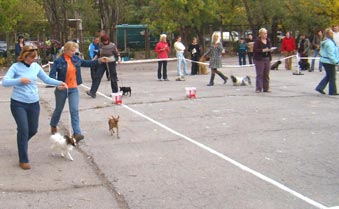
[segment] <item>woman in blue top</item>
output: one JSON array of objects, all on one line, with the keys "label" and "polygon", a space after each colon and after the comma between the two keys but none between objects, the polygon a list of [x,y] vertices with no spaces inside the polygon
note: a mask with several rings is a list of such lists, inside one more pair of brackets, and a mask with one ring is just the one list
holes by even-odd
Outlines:
[{"label": "woman in blue top", "polygon": [[13,64],[9,69],[2,81],[2,85],[5,87],[13,86],[13,90],[11,98],[10,108],[17,125],[17,142],[19,158],[19,166],[25,170],[30,169],[30,166],[28,156],[28,141],[37,133],[40,109],[39,98],[37,83],[38,78],[47,84],[57,86],[62,89],[67,88],[67,85],[63,82],[50,78],[43,70],[40,65],[34,62],[38,55],[37,50],[34,46],[27,45],[23,47],[17,60],[18,62]]},{"label": "woman in blue top", "polygon": [[329,90],[328,88],[329,95],[338,95],[337,93],[336,80],[336,67],[339,63],[339,55],[338,46],[336,46],[336,44],[333,39],[333,32],[331,28],[327,28],[324,32],[325,39],[321,43],[320,50],[320,54],[321,56],[320,61],[323,65],[325,69],[326,74],[324,78],[322,79],[318,85],[315,90],[322,94],[325,94],[324,90],[328,83],[329,83]]}]

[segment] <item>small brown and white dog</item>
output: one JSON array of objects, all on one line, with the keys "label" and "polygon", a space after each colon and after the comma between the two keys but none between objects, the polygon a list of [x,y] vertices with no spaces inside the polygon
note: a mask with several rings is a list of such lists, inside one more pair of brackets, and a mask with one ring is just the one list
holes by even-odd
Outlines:
[{"label": "small brown and white dog", "polygon": [[67,155],[67,156],[69,159],[69,160],[73,161],[73,159],[70,153],[72,150],[76,145],[76,139],[68,136],[69,135],[65,135],[63,136],[58,133],[56,133],[50,136],[50,140],[52,141],[51,149],[56,150],[61,152],[61,156],[64,157]]},{"label": "small brown and white dog", "polygon": [[119,125],[118,127],[119,119],[121,117],[117,116],[118,117],[111,116],[108,120],[109,130],[112,136],[113,136],[114,132],[115,134],[114,128],[118,129],[117,130],[117,136],[118,140],[120,138],[119,135]]}]

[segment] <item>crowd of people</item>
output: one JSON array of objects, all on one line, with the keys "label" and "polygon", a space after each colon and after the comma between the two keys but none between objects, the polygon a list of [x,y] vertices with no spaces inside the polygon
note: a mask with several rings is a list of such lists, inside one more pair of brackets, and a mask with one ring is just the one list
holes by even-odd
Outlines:
[{"label": "crowd of people", "polygon": [[[72,40],[65,43],[61,52],[55,59],[48,76],[43,70],[41,66],[35,62],[38,55],[38,49],[31,45],[25,45],[23,36],[19,36],[16,50],[17,62],[10,67],[2,81],[2,85],[6,87],[13,87],[10,108],[17,125],[17,140],[19,160],[19,166],[25,170],[30,169],[28,154],[28,141],[37,133],[40,109],[37,82],[37,78],[50,85],[56,86],[54,93],[55,97],[55,107],[50,122],[51,134],[57,133],[57,127],[67,99],[68,101],[73,137],[78,141],[85,139],[80,129],[79,106],[79,92],[78,87],[82,82],[81,67],[90,67],[92,81],[90,90],[86,92],[88,96],[95,98],[103,76],[106,71],[106,78],[110,81],[112,94],[119,92],[116,66],[121,60],[117,46],[110,40],[108,35],[104,34],[94,38],[88,49],[90,60],[85,60],[77,55],[79,48],[78,44]],[[300,57],[299,66],[301,70],[314,71],[315,63],[313,58],[309,66],[308,57],[312,49],[314,58],[320,56],[318,71],[326,70],[324,77],[314,89],[321,94],[326,94],[324,90],[328,84],[328,95],[337,95],[336,78],[339,62],[339,26],[327,28],[323,31],[317,30],[311,42],[305,34],[301,34],[298,44],[289,31],[282,40],[281,52],[284,56],[286,70],[292,70],[292,58],[297,51]],[[274,48],[270,40],[267,36],[268,31],[262,27],[258,32],[258,36],[255,40],[250,33],[246,39],[240,39],[238,46],[239,65],[246,65],[246,54],[250,65],[254,63],[256,74],[255,93],[263,92],[270,93],[270,69]],[[210,79],[207,86],[213,86],[216,73],[223,81],[223,85],[229,79],[218,69],[222,68],[222,57],[224,50],[220,35],[216,33],[212,38],[211,44],[203,55],[197,37],[193,38],[187,49],[190,54],[191,64],[191,75],[198,75],[198,62],[201,57],[209,57]],[[157,77],[159,81],[169,81],[167,73],[167,60],[170,49],[166,34],[161,34],[159,41],[154,48],[158,59]],[[183,81],[188,74],[187,63],[184,53],[186,49],[179,35],[174,44],[177,60],[177,81]]]}]

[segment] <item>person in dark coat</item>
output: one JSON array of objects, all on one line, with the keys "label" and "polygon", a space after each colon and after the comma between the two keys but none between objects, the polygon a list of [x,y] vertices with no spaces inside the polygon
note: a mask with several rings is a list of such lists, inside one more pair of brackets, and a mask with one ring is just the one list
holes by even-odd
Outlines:
[{"label": "person in dark coat", "polygon": [[255,41],[253,51],[254,49],[254,61],[256,72],[256,93],[265,92],[271,92],[269,89],[269,83],[270,79],[269,75],[270,71],[271,53],[271,43],[269,39],[267,37],[267,31],[264,27],[259,30],[259,38]]},{"label": "person in dark coat", "polygon": [[194,37],[191,44],[190,44],[188,48],[188,52],[190,52],[191,56],[191,61],[192,59],[191,66],[191,75],[196,75],[198,73],[198,69],[199,67],[197,62],[200,58],[201,54],[201,49],[199,44],[198,41],[197,37]]}]

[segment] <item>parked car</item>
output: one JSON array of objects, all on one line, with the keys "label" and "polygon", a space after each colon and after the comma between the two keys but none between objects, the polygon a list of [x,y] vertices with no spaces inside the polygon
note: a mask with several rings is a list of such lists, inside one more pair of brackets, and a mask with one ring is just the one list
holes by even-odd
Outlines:
[{"label": "parked car", "polygon": [[44,43],[41,41],[33,41],[29,40],[31,41],[25,41],[25,45],[31,45],[37,47],[39,49],[43,49],[44,47]]},{"label": "parked car", "polygon": [[7,45],[6,41],[0,41],[0,57],[7,57]]},{"label": "parked car", "polygon": [[[237,42],[239,40],[239,36],[238,32],[234,31],[228,32],[230,31],[224,31],[222,34],[222,38],[223,42]],[[215,34],[219,34],[220,37],[221,32],[219,31],[214,31],[212,35],[213,36]]]},{"label": "parked car", "polygon": [[244,35],[243,39],[244,37],[245,39],[248,38],[248,35],[252,35],[253,37],[253,33],[252,30],[245,30]]}]

